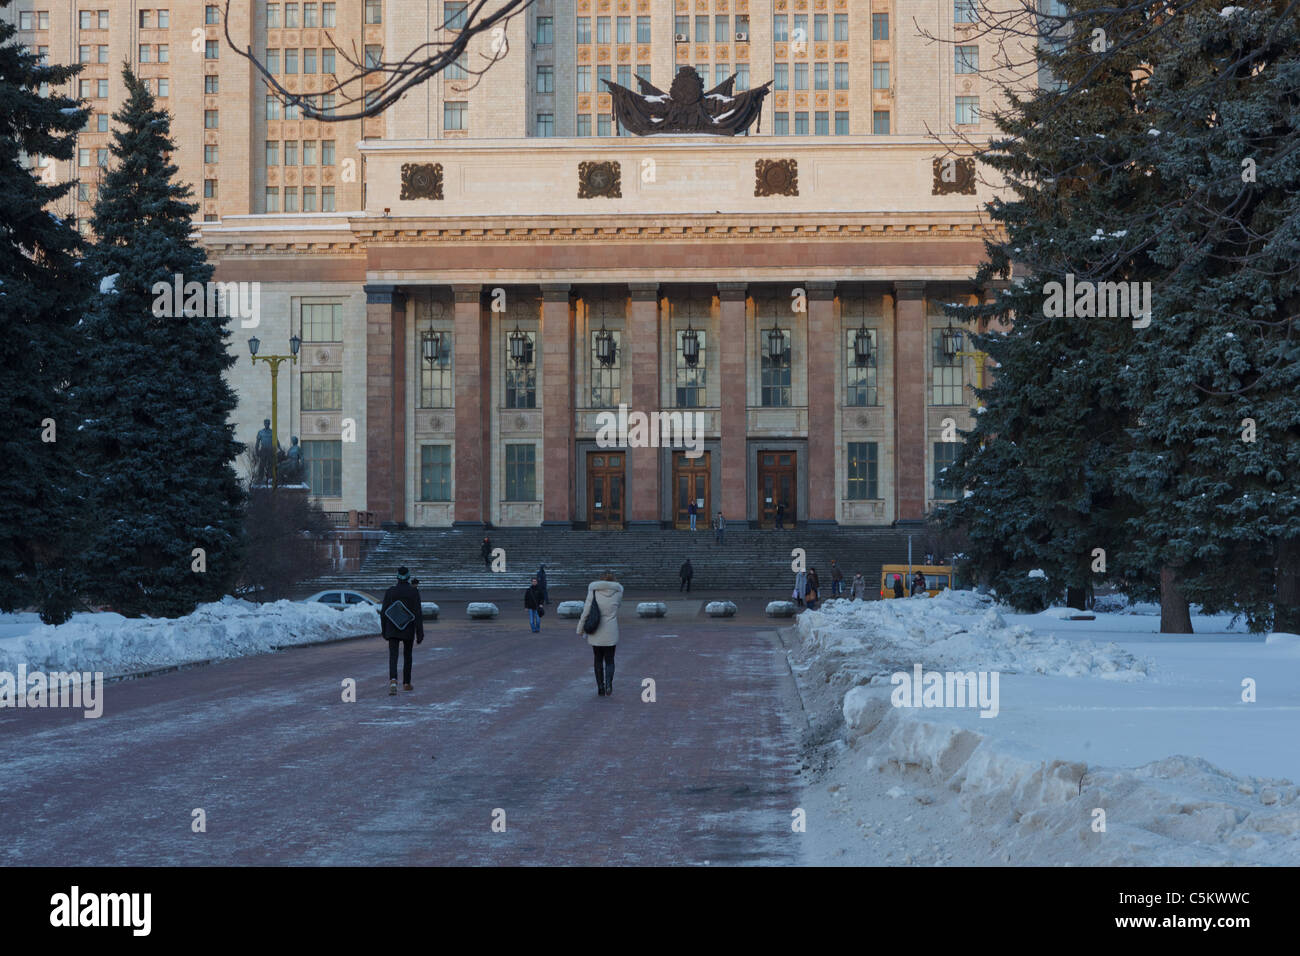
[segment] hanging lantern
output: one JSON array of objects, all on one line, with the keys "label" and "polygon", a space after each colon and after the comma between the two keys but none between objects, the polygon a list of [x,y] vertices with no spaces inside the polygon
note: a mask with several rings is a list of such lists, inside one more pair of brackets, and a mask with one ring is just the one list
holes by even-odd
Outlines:
[{"label": "hanging lantern", "polygon": [[869,365],[871,358],[871,335],[865,324],[857,330],[854,339],[854,357],[855,363],[858,367]]},{"label": "hanging lantern", "polygon": [[606,329],[602,319],[602,326],[596,335],[596,355],[601,365],[608,367],[613,364],[616,352],[613,333]]},{"label": "hanging lantern", "polygon": [[961,331],[953,327],[950,319],[948,325],[941,333],[942,345],[943,352],[946,358],[951,359],[956,357],[962,346],[962,335]]},{"label": "hanging lantern", "polygon": [[688,329],[682,332],[682,347],[683,359],[688,367],[695,368],[699,360],[699,334],[691,325],[688,318]]},{"label": "hanging lantern", "polygon": [[774,326],[767,334],[769,360],[775,364],[783,364],[789,356],[785,347],[785,332],[774,322]]},{"label": "hanging lantern", "polygon": [[425,361],[432,367],[438,364],[441,351],[441,333],[433,330],[426,330],[422,335],[422,355]]},{"label": "hanging lantern", "polygon": [[289,341],[290,347],[291,356],[297,356],[299,352],[301,343],[301,338],[295,334],[291,336]]},{"label": "hanging lantern", "polygon": [[252,356],[257,356],[260,346],[260,340],[257,336],[253,336],[248,339],[248,345]]},{"label": "hanging lantern", "polygon": [[522,331],[517,324],[515,329],[509,337],[510,353],[512,359],[516,364],[521,366],[530,364],[532,358],[530,344],[527,334]]}]

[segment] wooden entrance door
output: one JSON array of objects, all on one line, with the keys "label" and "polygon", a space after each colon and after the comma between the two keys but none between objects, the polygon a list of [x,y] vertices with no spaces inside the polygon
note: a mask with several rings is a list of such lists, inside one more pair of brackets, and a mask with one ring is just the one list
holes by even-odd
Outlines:
[{"label": "wooden entrance door", "polygon": [[760,527],[769,528],[774,527],[777,507],[781,502],[785,505],[783,523],[785,527],[793,527],[797,511],[797,454],[792,451],[758,451],[758,510]]},{"label": "wooden entrance door", "polygon": [[625,455],[622,451],[613,453],[601,452],[587,453],[587,482],[588,494],[587,507],[588,527],[592,529],[622,529],[624,525],[625,479],[624,473]]},{"label": "wooden entrance door", "polygon": [[705,452],[698,457],[692,458],[681,452],[675,452],[673,458],[674,526],[680,529],[689,529],[689,505],[694,500],[697,505],[697,530],[709,528],[712,511],[710,487],[710,453]]}]

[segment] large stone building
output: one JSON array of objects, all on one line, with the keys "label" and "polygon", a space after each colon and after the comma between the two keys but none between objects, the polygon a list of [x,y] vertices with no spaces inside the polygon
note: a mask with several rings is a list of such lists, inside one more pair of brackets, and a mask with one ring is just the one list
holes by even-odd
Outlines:
[{"label": "large stone building", "polygon": [[[223,4],[180,0],[19,0],[6,14],[54,60],[83,60],[82,89],[96,109],[73,166],[44,173],[87,182],[74,216],[88,216],[94,169],[110,135],[100,118],[120,105],[119,64],[131,59],[174,113],[180,169],[202,199],[201,235],[222,280],[260,283],[258,324],[232,319],[238,436],[248,443],[270,412],[270,375],[247,358],[246,339],[256,333],[264,352],[286,352],[291,334],[303,340],[298,362],[280,374],[280,439],[301,435],[313,493],[329,511],[359,510],[394,523],[616,527],[685,522],[687,505],[766,525],[784,502],[788,521],[865,525],[917,520],[953,490],[938,475],[957,447],[944,433],[968,425],[980,356],[944,349],[942,304],[992,294],[969,284],[981,255],[987,189],[945,146],[989,134],[979,107],[994,95],[978,65],[994,48],[974,25],[973,0],[944,4],[874,0],[537,0],[498,34],[475,39],[464,66],[413,90],[379,119],[317,123],[287,114],[224,41]],[[346,68],[340,50],[393,59],[457,24],[465,3],[392,0],[282,3],[233,2],[230,31],[293,90],[316,93]],[[735,73],[738,89],[775,80],[758,127],[745,136],[620,137],[601,78],[633,86],[636,74],[666,90],[679,66],[693,65],[710,86]],[[605,447],[602,414],[627,411],[700,413],[701,447]],[[476,77],[495,45],[498,61]]]}]

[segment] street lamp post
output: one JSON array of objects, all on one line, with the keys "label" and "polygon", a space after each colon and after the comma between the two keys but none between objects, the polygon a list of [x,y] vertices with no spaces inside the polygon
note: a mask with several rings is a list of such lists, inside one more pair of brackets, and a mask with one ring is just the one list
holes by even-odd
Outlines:
[{"label": "street lamp post", "polygon": [[[950,319],[948,326],[942,333],[943,352],[950,358],[962,358],[969,357],[975,360],[976,381],[974,386],[977,390],[983,388],[983,375],[987,356],[986,352],[976,349],[966,350],[962,349],[963,341],[963,331],[953,327]],[[977,407],[983,407],[982,399],[977,399]]]},{"label": "street lamp post", "polygon": [[272,429],[272,447],[271,451],[272,467],[271,479],[273,488],[278,486],[278,370],[281,363],[287,360],[296,365],[301,339],[296,335],[292,335],[289,340],[290,348],[290,355],[271,355],[259,356],[260,340],[255,336],[249,338],[248,342],[253,364],[260,360],[268,364],[271,372]]}]

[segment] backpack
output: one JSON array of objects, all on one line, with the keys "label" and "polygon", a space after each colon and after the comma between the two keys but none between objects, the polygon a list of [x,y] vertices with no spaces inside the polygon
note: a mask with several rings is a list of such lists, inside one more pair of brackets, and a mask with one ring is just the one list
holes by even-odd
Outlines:
[{"label": "backpack", "polygon": [[594,634],[599,627],[601,622],[601,612],[594,592],[593,591],[591,606],[583,623],[583,631],[587,634]]}]

